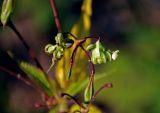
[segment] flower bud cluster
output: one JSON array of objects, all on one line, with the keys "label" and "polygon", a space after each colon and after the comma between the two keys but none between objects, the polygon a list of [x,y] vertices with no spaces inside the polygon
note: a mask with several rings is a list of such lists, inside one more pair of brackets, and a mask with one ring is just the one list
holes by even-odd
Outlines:
[{"label": "flower bud cluster", "polygon": [[65,48],[68,48],[72,46],[73,42],[71,39],[65,38],[64,37],[62,33],[58,33],[56,37],[55,35],[55,39],[56,43],[55,45],[49,44],[48,43],[45,47],[45,52],[50,55],[53,55],[52,60],[52,64],[56,61],[61,59],[63,57]]},{"label": "flower bud cluster", "polygon": [[91,59],[94,64],[100,64],[108,62],[106,61],[116,60],[118,56],[119,50],[118,50],[111,52],[110,50],[106,50],[104,46],[101,44],[100,40],[99,40],[94,44],[90,44],[87,48],[88,51],[91,51]]}]

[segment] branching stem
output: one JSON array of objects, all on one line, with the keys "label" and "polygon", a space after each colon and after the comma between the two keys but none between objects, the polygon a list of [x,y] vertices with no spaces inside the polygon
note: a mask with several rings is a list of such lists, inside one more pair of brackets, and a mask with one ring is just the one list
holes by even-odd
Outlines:
[{"label": "branching stem", "polygon": [[35,86],[33,86],[31,82],[25,78],[21,77],[23,76],[19,74],[9,70],[10,69],[8,69],[4,67],[0,66],[0,71],[7,73],[12,76],[13,76],[19,80],[20,80],[29,86],[32,86],[30,87],[35,88]]},{"label": "branching stem", "polygon": [[105,84],[96,91],[92,97],[87,107],[88,108],[90,108],[91,105],[95,99],[98,94],[104,89],[113,87],[112,84],[113,83],[109,83]]}]

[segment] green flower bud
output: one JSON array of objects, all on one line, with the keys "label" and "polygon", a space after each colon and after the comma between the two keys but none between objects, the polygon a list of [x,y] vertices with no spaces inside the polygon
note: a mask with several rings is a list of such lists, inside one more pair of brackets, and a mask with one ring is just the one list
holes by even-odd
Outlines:
[{"label": "green flower bud", "polygon": [[56,37],[55,38],[56,43],[61,46],[64,47],[65,47],[65,44],[66,42],[64,38],[62,33],[58,33]]},{"label": "green flower bud", "polygon": [[86,88],[84,94],[84,101],[85,103],[89,103],[92,98],[92,97],[94,93],[94,89],[93,82],[90,83],[92,84],[89,83]]},{"label": "green flower bud", "polygon": [[54,65],[56,61],[61,59],[64,54],[64,48],[62,47],[61,46],[48,44],[45,48],[45,52],[49,54],[53,54],[52,61],[52,62],[47,72],[49,72]]},{"label": "green flower bud", "polygon": [[5,26],[9,18],[12,11],[12,8],[13,0],[4,0],[3,2],[1,14],[1,21],[3,25],[4,26]]},{"label": "green flower bud", "polygon": [[56,44],[57,44],[63,47],[64,48],[68,48],[72,46],[74,42],[72,41],[74,40],[72,40],[67,37],[64,37],[66,36],[61,33],[58,33],[56,37],[55,36]]},{"label": "green flower bud", "polygon": [[107,59],[106,61],[106,54],[107,56],[105,49],[102,45],[99,40],[94,44],[90,45],[87,47],[87,50],[91,51],[92,53],[91,59],[94,64],[97,64],[106,63]]},{"label": "green flower bud", "polygon": [[47,44],[45,47],[45,52],[48,54],[52,54],[56,49],[57,45]]},{"label": "green flower bud", "polygon": [[56,49],[53,53],[53,55],[54,59],[58,60],[61,59],[64,53],[64,48],[63,48],[60,46],[56,46]]}]

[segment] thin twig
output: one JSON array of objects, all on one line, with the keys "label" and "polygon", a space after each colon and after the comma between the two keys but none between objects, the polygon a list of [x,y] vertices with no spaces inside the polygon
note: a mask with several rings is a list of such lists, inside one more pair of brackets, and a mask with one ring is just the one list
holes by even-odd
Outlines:
[{"label": "thin twig", "polygon": [[112,83],[109,83],[105,84],[96,91],[92,97],[87,107],[88,108],[89,108],[95,99],[98,94],[104,89],[106,88],[110,88],[113,87]]},{"label": "thin twig", "polygon": [[35,55],[35,53],[29,46],[26,42],[23,37],[17,29],[11,20],[12,19],[10,19],[7,24],[8,24],[9,27],[15,32],[19,39],[22,43],[26,49],[29,55],[32,59],[34,61],[35,61],[36,64],[38,68],[39,68],[44,72],[45,72],[38,60]]},{"label": "thin twig", "polygon": [[12,76],[19,80],[20,80],[26,84],[27,85],[37,90],[37,92],[38,92],[42,95],[43,94],[44,95],[48,95],[46,93],[42,91],[42,90],[39,86],[35,85],[37,84],[33,82],[28,79],[24,78],[21,74],[17,73],[14,72],[2,66],[0,66],[0,71],[7,73]]},{"label": "thin twig", "polygon": [[69,32],[64,32],[63,34],[71,35],[74,39],[74,40],[78,40],[78,38],[71,33]]},{"label": "thin twig", "polygon": [[62,93],[62,95],[61,93],[62,97],[67,96],[71,98],[74,102],[82,108],[85,108],[76,98],[66,93]]},{"label": "thin twig", "polygon": [[88,60],[90,63],[92,67],[91,72],[90,81],[89,79],[90,83],[89,81],[89,87],[93,84],[94,80],[95,68],[95,67],[92,61],[91,62],[91,58],[89,54],[82,45],[80,46],[81,48],[85,53],[85,54],[89,60]]},{"label": "thin twig", "polygon": [[50,0],[52,8],[52,9],[54,16],[57,29],[59,33],[62,32],[60,21],[57,10],[55,2],[55,0]]},{"label": "thin twig", "polygon": [[75,56],[78,48],[80,46],[87,40],[83,39],[77,39],[76,41],[75,39],[75,44],[76,44],[75,48],[74,48],[71,56],[70,65],[68,76],[68,78],[70,78],[73,65]]},{"label": "thin twig", "polygon": [[35,88],[35,86],[33,86],[31,82],[25,78],[21,77],[23,76],[18,73],[14,73],[16,72],[11,71],[8,69],[4,67],[0,66],[0,70],[3,72],[7,73],[12,76],[13,76],[19,80],[20,80],[29,86],[32,86],[30,87]]},{"label": "thin twig", "polygon": [[71,57],[69,70],[67,79],[69,79],[70,78],[73,65],[76,52],[77,52],[78,46],[77,44],[73,51]]}]

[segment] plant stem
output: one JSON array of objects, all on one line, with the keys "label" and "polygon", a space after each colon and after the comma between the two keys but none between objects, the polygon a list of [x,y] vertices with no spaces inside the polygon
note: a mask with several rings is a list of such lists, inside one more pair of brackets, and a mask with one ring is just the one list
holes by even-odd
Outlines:
[{"label": "plant stem", "polygon": [[57,29],[59,33],[62,32],[60,21],[57,10],[55,2],[55,0],[50,0],[52,8],[52,9],[54,16]]},{"label": "plant stem", "polygon": [[74,97],[69,94],[65,93],[62,93],[61,95],[62,97],[67,96],[70,98],[78,105],[82,108],[84,108],[84,106]]},{"label": "plant stem", "polygon": [[17,73],[14,72],[2,66],[0,66],[0,71],[7,73],[12,76],[19,80],[20,80],[26,84],[27,85],[37,90],[38,93],[42,95],[40,96],[44,95],[48,95],[46,93],[42,91],[42,90],[39,86],[35,85],[37,84],[33,82],[28,79],[23,77],[21,74]]},{"label": "plant stem", "polygon": [[[73,65],[75,56],[78,48],[79,46],[83,46],[81,45],[87,40],[83,39],[77,39],[75,36],[76,41],[75,39],[75,44],[76,44],[75,48],[74,48],[71,56],[70,65],[68,76],[67,78],[69,79],[70,78]],[[73,34],[73,36],[74,36],[74,35]]]},{"label": "plant stem", "polygon": [[17,29],[11,20],[12,19],[10,19],[7,24],[11,29],[15,32],[19,39],[22,43],[26,49],[29,55],[33,61],[35,61],[36,64],[38,68],[39,68],[44,72],[45,72],[38,60],[35,55],[35,52],[32,50],[24,39],[23,37]]},{"label": "plant stem", "polygon": [[88,108],[89,108],[95,99],[98,94],[104,89],[113,87],[112,83],[109,83],[105,84],[98,89],[94,94],[87,107]]},{"label": "plant stem", "polygon": [[25,78],[21,77],[23,76],[19,74],[9,70],[10,69],[8,69],[4,67],[0,66],[0,71],[7,73],[12,76],[13,76],[19,80],[23,81],[23,82],[29,86],[34,87],[32,88],[36,88],[31,84],[31,82]]},{"label": "plant stem", "polygon": [[94,81],[95,67],[92,61],[91,62],[91,58],[89,54],[82,45],[80,46],[85,53],[88,58],[91,65],[92,66],[90,79],[89,82],[90,80],[89,85],[89,86],[92,85],[92,84]]}]

